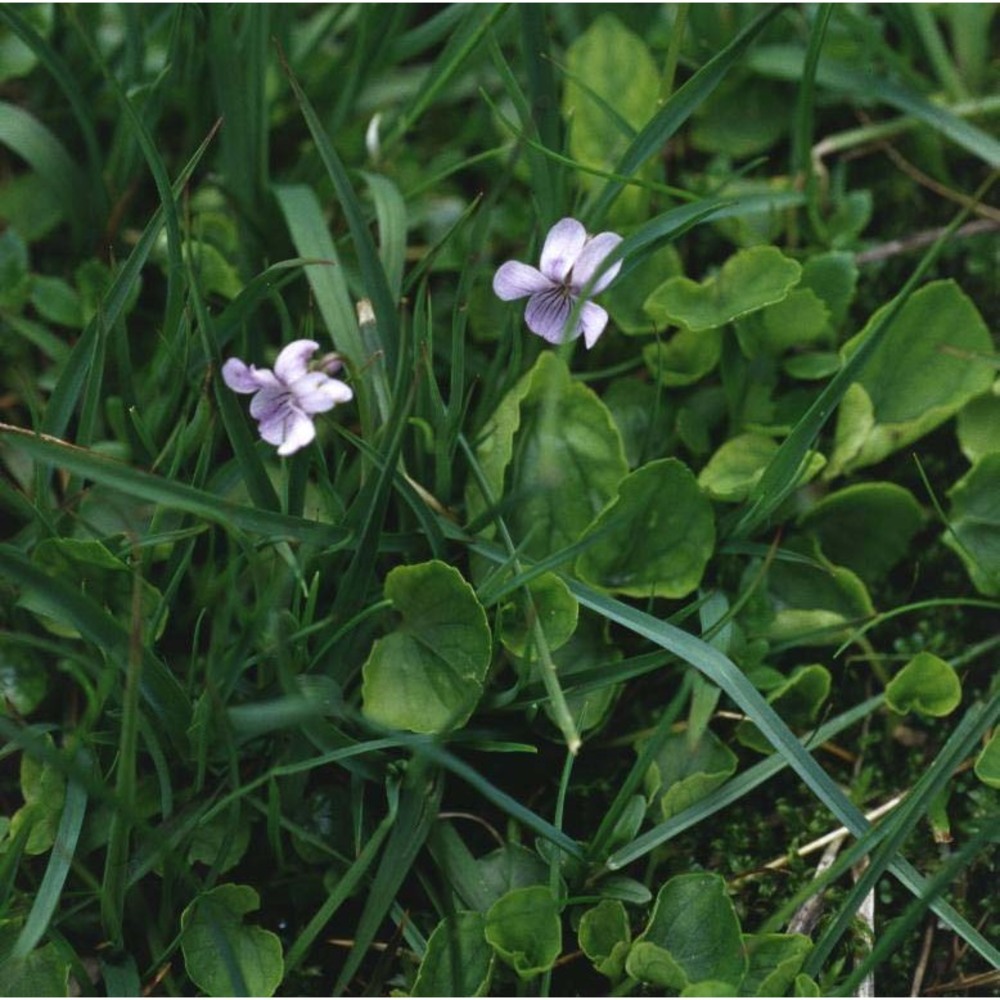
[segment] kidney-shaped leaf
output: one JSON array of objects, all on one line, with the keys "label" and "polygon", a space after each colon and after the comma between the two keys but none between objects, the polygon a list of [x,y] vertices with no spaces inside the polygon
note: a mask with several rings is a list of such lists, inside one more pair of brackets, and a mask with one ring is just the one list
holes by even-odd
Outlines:
[{"label": "kidney-shaped leaf", "polygon": [[667,316],[672,321],[692,331],[706,330],[724,325],[735,319],[782,300],[800,280],[801,268],[797,262],[784,256],[775,246],[759,246],[739,251],[726,261],[718,273],[699,284],[687,277],[672,277],[652,293],[646,304],[647,311]]},{"label": "kidney-shaped leaf", "polygon": [[891,482],[870,482],[853,485],[823,498],[800,517],[799,524],[816,535],[825,556],[835,564],[847,567],[859,575],[865,582],[870,583],[887,573],[907,552],[912,538],[922,527],[924,516],[920,506],[908,490]]},{"label": "kidney-shaped leaf", "polygon": [[704,729],[696,742],[692,745],[688,733],[675,733],[668,736],[646,775],[646,789],[654,801],[658,800],[663,819],[668,819],[684,810],[719,786],[735,773],[737,762],[735,754],[709,730]]},{"label": "kidney-shaped leaf", "polygon": [[698,586],[715,545],[715,527],[711,504],[701,491],[693,475],[684,464],[675,459],[661,459],[641,467],[621,481],[617,496],[587,530],[583,540],[590,543],[577,560],[576,568],[579,575],[588,582],[615,592],[641,597],[656,596],[674,598],[686,596]]},{"label": "kidney-shaped leaf", "polygon": [[744,996],[785,996],[795,980],[806,957],[812,949],[812,942],[805,935],[769,933],[744,935],[743,940],[748,958],[748,969],[740,986],[740,994]]},{"label": "kidney-shaped leaf", "polygon": [[483,996],[487,991],[494,961],[494,953],[485,939],[485,919],[479,912],[463,911],[443,919],[431,934],[411,995],[415,997],[461,997]]},{"label": "kidney-shaped leaf", "polygon": [[[986,356],[993,350],[990,334],[977,308],[952,280],[932,282],[914,293],[904,305],[856,382],[851,385],[838,412],[835,447],[826,477],[871,465],[926,434],[961,409],[969,400],[991,388],[995,370]],[[845,355],[853,352],[873,324],[877,323],[887,306],[875,313],[867,328],[844,346]]]},{"label": "kidney-shaped leaf", "polygon": [[976,761],[974,769],[976,776],[990,787],[1000,789],[1000,727],[994,731],[987,744],[982,751]]},{"label": "kidney-shaped leaf", "polygon": [[950,491],[951,505],[949,521],[951,530],[944,535],[945,543],[958,553],[978,591],[987,596],[1000,596],[1000,453],[986,454],[972,468]]},{"label": "kidney-shaped leaf", "polygon": [[188,975],[199,988],[212,997],[240,995],[269,997],[273,995],[284,975],[281,940],[272,932],[243,923],[244,914],[259,909],[259,894],[250,886],[227,883],[216,887],[196,898],[183,912],[181,918],[181,946]]},{"label": "kidney-shaped leaf", "polygon": [[480,696],[491,653],[491,635],[484,611],[472,589],[457,569],[437,560],[417,565],[397,567],[387,575],[384,592],[402,618],[397,630],[375,642],[363,669],[363,714],[383,726],[423,733],[439,733],[463,724],[470,716]]},{"label": "kidney-shaped leaf", "polygon": [[641,981],[671,989],[682,989],[690,984],[712,981],[739,986],[747,970],[747,962],[738,919],[721,877],[706,873],[694,873],[673,877],[660,889],[649,924],[633,946],[626,963],[628,974]]},{"label": "kidney-shaped leaf", "polygon": [[[574,543],[612,496],[628,469],[620,436],[609,411],[592,390],[573,380],[565,363],[553,352],[544,352],[533,367],[504,398],[486,427],[476,453],[494,502],[505,501],[505,520],[515,542],[530,556],[539,560]],[[468,510],[473,519],[486,512],[490,506],[477,485],[469,485]]]},{"label": "kidney-shaped leaf", "polygon": [[[757,433],[739,434],[723,443],[700,472],[698,478],[699,484],[713,499],[730,502],[739,502],[747,498],[778,450],[779,444],[770,437]],[[825,459],[816,451],[808,451],[799,478],[798,485],[804,485],[822,469]]]},{"label": "kidney-shaped leaf", "polygon": [[487,912],[485,932],[486,938],[503,960],[509,964],[523,980],[527,980],[551,968],[561,952],[561,925],[556,901],[547,886],[531,886],[510,891],[494,903]]},{"label": "kidney-shaped leaf", "polygon": [[624,906],[619,900],[604,899],[597,905],[584,912],[580,920],[578,935],[580,946],[597,971],[613,980],[620,979],[624,970],[624,963],[631,941],[631,933],[627,914]]},{"label": "kidney-shaped leaf", "polygon": [[930,716],[946,716],[957,708],[961,700],[961,685],[958,675],[950,664],[931,653],[924,651],[915,655],[889,683],[886,688],[886,701],[892,709],[901,714],[913,711]]}]

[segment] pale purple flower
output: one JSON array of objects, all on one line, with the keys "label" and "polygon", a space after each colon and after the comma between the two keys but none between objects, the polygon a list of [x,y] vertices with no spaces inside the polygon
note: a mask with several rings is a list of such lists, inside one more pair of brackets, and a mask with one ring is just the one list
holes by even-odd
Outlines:
[{"label": "pale purple flower", "polygon": [[[564,218],[554,225],[547,235],[541,254],[540,269],[515,261],[505,262],[496,273],[492,287],[499,298],[508,301],[529,296],[524,318],[530,330],[550,343],[559,344],[566,339],[575,339],[583,334],[587,348],[592,347],[604,330],[608,320],[607,311],[586,298],[582,302],[575,326],[566,334],[566,324],[583,291],[605,260],[622,241],[622,237],[608,231],[589,237],[583,225],[573,218]],[[589,289],[588,296],[596,295],[608,287],[621,268],[620,260],[607,267]]]},{"label": "pale purple flower", "polygon": [[309,370],[309,362],[320,346],[314,340],[295,340],[281,350],[272,369],[259,369],[236,358],[227,359],[222,369],[222,377],[228,387],[238,393],[254,393],[250,406],[250,413],[259,423],[259,433],[263,440],[277,447],[279,455],[289,455],[308,444],[316,437],[312,415],[330,410],[336,405],[353,399],[352,390],[344,383],[329,376],[329,372],[338,370],[341,366],[334,356],[321,362],[318,369]]}]

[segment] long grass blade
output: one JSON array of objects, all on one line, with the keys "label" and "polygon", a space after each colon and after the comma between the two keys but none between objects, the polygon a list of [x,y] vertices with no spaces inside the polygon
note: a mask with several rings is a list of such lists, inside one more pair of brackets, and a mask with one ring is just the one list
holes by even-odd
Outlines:
[{"label": "long grass blade", "polygon": [[[673,94],[641,131],[625,152],[615,170],[617,174],[629,177],[636,173],[644,162],[662,148],[665,143],[713,92],[761,32],[782,10],[781,5],[773,5],[763,12]],[[586,212],[588,228],[597,232],[608,210],[622,190],[623,182],[616,180],[609,180]]]},{"label": "long grass blade", "polygon": [[167,508],[192,514],[211,523],[261,534],[272,541],[280,539],[306,541],[330,548],[346,547],[351,538],[350,532],[343,528],[259,508],[246,507],[223,499],[211,493],[143,471],[111,458],[50,437],[0,423],[0,437],[28,453],[37,460],[118,489],[127,494]]},{"label": "long grass blade", "polygon": [[[63,889],[74,859],[87,808],[88,798],[85,788],[71,776],[67,782],[65,800],[59,824],[44,876],[36,893],[26,920],[14,945],[12,953],[14,957],[24,958],[32,951],[44,935],[59,905]],[[80,750],[77,755],[81,765],[87,768],[89,759],[86,751]]]},{"label": "long grass blade", "polygon": [[[806,750],[783,721],[732,661],[718,650],[694,636],[572,580],[566,580],[571,591],[581,603],[616,623],[670,651],[699,670],[733,699],[818,798],[851,833],[859,838],[871,827],[863,814],[846,796]],[[1000,965],[1000,951],[948,904],[938,899],[933,905],[934,912],[984,957]],[[918,896],[924,891],[925,879],[905,860],[898,858],[892,862],[890,869],[905,887]]]}]

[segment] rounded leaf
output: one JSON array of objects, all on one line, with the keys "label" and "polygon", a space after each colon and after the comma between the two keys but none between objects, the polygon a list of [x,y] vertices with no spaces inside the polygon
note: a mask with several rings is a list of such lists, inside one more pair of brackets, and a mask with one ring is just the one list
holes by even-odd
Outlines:
[{"label": "rounded leaf", "polygon": [[504,646],[518,657],[523,657],[530,652],[535,656],[533,628],[529,618],[530,613],[536,614],[550,652],[562,647],[570,638],[576,629],[579,612],[579,604],[561,578],[551,573],[547,573],[529,582],[527,586],[534,608],[528,608],[524,594],[518,590],[502,608],[500,639]]},{"label": "rounded leaf", "polygon": [[943,535],[944,542],[957,553],[963,562],[975,587],[985,596],[1000,596],[1000,452],[984,455],[949,491],[951,502],[949,521],[950,530]]},{"label": "rounded leaf", "polygon": [[[879,461],[923,436],[960,410],[968,402],[991,387],[996,373],[988,355],[994,350],[990,333],[975,305],[953,280],[931,282],[911,295],[894,320],[854,385],[863,389],[871,406],[870,418],[845,399],[838,414],[836,445],[828,475],[852,471]],[[888,305],[876,312],[865,329],[843,347],[847,357],[857,348],[884,313]],[[865,431],[858,422],[871,419],[871,426]]]},{"label": "rounded leaf", "polygon": [[923,715],[939,717],[948,715],[957,708],[961,700],[961,683],[957,674],[950,664],[931,653],[924,651],[914,656],[890,682],[886,688],[886,700],[893,711],[903,715],[912,711]]},{"label": "rounded leaf", "polygon": [[920,506],[908,490],[891,482],[870,482],[851,486],[823,498],[799,518],[799,525],[815,534],[826,557],[836,564],[850,568],[869,584],[885,575],[908,552],[911,541],[923,525],[924,515]]},{"label": "rounded leaf", "polygon": [[693,475],[684,464],[675,459],[663,459],[646,464],[622,480],[616,498],[603,510],[584,535],[585,549],[576,562],[577,573],[588,582],[612,591],[638,597],[684,597],[697,588],[715,545],[715,527],[711,504],[701,491]]},{"label": "rounded leaf", "polygon": [[486,616],[470,585],[455,568],[437,560],[417,565],[397,567],[387,575],[384,592],[402,618],[398,629],[375,643],[363,669],[362,703],[365,716],[386,727],[424,733],[440,733],[461,725],[470,717],[480,696],[491,655],[491,635]]},{"label": "rounded leaf", "polygon": [[466,997],[486,995],[494,962],[494,953],[485,939],[486,923],[481,913],[463,910],[441,920],[430,936],[411,995],[415,997]]},{"label": "rounded leaf", "polygon": [[677,324],[691,331],[701,331],[722,326],[734,320],[785,298],[800,279],[802,271],[800,265],[773,246],[759,246],[739,251],[725,262],[718,273],[699,283],[685,277],[672,277],[654,291],[646,303],[647,311],[661,313]]},{"label": "rounded leaf", "polygon": [[250,886],[225,883],[199,896],[183,911],[181,918],[181,944],[187,973],[198,987],[211,997],[242,995],[270,997],[281,982],[284,970],[281,941],[273,932],[242,923],[244,915],[260,908],[259,895]]},{"label": "rounded leaf", "polygon": [[624,905],[618,900],[604,899],[597,905],[584,912],[580,920],[578,935],[580,946],[597,971],[613,980],[620,979],[624,971],[624,963],[631,940],[631,933],[627,914]]},{"label": "rounded leaf", "polygon": [[671,989],[679,989],[709,980],[739,986],[747,970],[747,960],[743,947],[739,922],[721,877],[704,872],[673,877],[660,889],[649,923],[630,953],[627,962],[627,971],[637,979]]},{"label": "rounded leaf", "polygon": [[510,891],[491,906],[486,916],[485,937],[505,962],[511,966],[522,980],[527,980],[552,968],[561,951],[561,926],[557,903],[547,886],[531,886]]},{"label": "rounded leaf", "polygon": [[977,777],[990,787],[1000,789],[1000,727],[993,732],[990,739],[976,760],[974,770]]},{"label": "rounded leaf", "polygon": [[[608,409],[591,389],[573,379],[565,363],[553,352],[544,352],[533,367],[503,399],[482,434],[476,455],[494,501],[506,497],[505,522],[516,544],[533,559],[542,559],[575,543],[611,497],[628,469],[620,436]],[[467,496],[469,515],[473,519],[486,514],[491,505],[477,486],[471,483]]]}]

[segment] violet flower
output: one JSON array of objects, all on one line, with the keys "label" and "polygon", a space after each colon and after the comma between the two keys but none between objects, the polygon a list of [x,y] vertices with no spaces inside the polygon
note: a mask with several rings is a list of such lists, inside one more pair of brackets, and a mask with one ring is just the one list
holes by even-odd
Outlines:
[{"label": "violet flower", "polygon": [[[603,332],[608,320],[608,312],[588,299],[583,299],[575,326],[565,333],[567,323],[584,287],[590,282],[606,258],[623,239],[610,231],[588,237],[584,225],[572,218],[564,218],[554,225],[547,235],[541,254],[540,269],[515,261],[507,261],[497,270],[493,283],[494,292],[505,302],[529,296],[524,317],[530,330],[554,345],[583,335],[587,348],[591,348]],[[621,268],[620,260],[607,268],[589,289],[588,296],[596,295],[608,287]]]},{"label": "violet flower", "polygon": [[290,455],[311,442],[316,434],[312,416],[332,409],[335,405],[351,401],[354,392],[344,383],[330,377],[328,373],[340,369],[341,363],[334,357],[321,361],[318,369],[309,370],[309,361],[320,346],[314,340],[295,340],[281,350],[272,369],[259,369],[236,358],[227,359],[222,369],[222,377],[228,387],[238,393],[254,393],[249,412],[259,423],[258,429],[262,440],[277,446],[279,455]]}]

